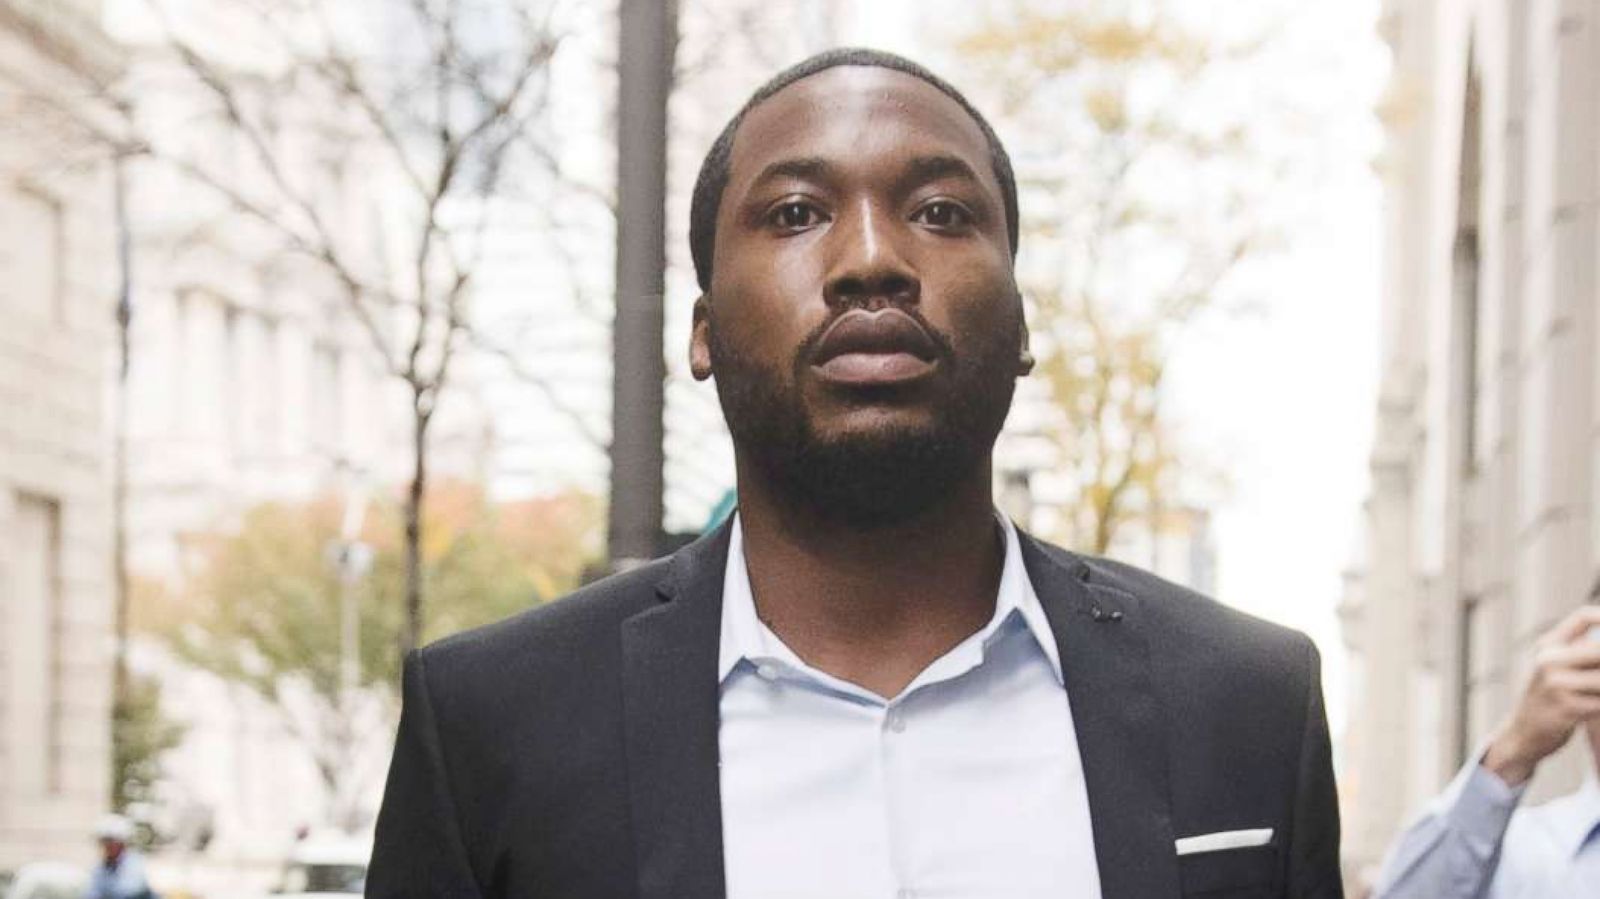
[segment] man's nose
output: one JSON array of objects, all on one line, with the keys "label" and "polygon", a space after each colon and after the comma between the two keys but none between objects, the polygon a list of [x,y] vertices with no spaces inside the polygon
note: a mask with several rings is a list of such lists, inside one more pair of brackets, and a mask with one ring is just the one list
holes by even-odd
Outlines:
[{"label": "man's nose", "polygon": [[832,228],[834,259],[824,289],[825,299],[829,306],[874,309],[892,305],[914,305],[920,300],[920,281],[914,268],[900,251],[899,243],[904,237],[891,214],[887,214],[864,199]]}]

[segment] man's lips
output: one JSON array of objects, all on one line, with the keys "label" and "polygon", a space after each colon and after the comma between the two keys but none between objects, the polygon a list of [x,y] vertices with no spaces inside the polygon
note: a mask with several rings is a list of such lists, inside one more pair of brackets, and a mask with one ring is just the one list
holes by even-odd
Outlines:
[{"label": "man's lips", "polygon": [[934,340],[914,318],[898,309],[888,308],[873,312],[854,310],[846,313],[830,326],[818,343],[812,364],[825,380],[856,386],[892,385],[919,379],[931,373],[937,364],[938,348]]}]

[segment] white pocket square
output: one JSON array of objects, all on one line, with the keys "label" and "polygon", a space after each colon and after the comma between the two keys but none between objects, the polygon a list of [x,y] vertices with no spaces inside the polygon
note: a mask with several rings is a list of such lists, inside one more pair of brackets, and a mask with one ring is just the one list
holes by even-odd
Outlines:
[{"label": "white pocket square", "polygon": [[1226,831],[1180,838],[1175,841],[1176,853],[1180,856],[1224,850],[1264,846],[1270,842],[1274,832],[1272,828]]}]

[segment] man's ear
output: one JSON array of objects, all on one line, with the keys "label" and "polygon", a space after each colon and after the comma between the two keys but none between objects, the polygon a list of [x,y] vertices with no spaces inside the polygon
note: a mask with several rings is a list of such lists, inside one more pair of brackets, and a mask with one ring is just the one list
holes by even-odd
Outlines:
[{"label": "man's ear", "polygon": [[1020,336],[1017,377],[1029,375],[1035,366],[1036,361],[1030,350],[1030,332],[1026,323],[1026,319],[1022,317],[1019,321]]},{"label": "man's ear", "polygon": [[694,378],[700,382],[709,379],[713,373],[711,361],[709,327],[710,329],[708,297],[702,293],[696,300],[693,307],[693,319],[690,337],[689,353],[690,369]]}]

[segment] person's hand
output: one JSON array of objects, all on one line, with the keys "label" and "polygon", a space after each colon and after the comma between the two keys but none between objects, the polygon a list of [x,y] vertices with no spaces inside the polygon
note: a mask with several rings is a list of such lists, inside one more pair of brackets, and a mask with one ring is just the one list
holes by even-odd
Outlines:
[{"label": "person's hand", "polygon": [[1579,724],[1600,715],[1600,639],[1590,639],[1590,628],[1600,628],[1600,605],[1589,604],[1579,608],[1539,640],[1534,670],[1526,688],[1510,719],[1497,730],[1482,760],[1482,765],[1512,787],[1528,782],[1540,761],[1563,747]]}]

